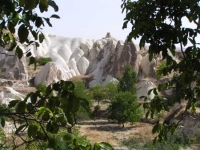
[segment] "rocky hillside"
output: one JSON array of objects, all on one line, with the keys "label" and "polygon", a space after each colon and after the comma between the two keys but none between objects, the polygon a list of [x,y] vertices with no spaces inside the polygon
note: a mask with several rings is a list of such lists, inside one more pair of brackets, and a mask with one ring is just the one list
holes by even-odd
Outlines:
[{"label": "rocky hillside", "polygon": [[[81,76],[87,76],[89,79],[89,86],[92,87],[97,85],[101,85],[103,86],[109,82],[117,82],[123,73],[124,69],[127,65],[131,65],[136,72],[138,76],[138,98],[145,95],[146,97],[149,89],[156,86],[156,77],[155,70],[157,65],[161,59],[161,55],[155,58],[149,63],[149,57],[147,51],[148,47],[141,49],[132,42],[122,41],[117,40],[112,37],[110,33],[106,33],[108,34],[104,38],[97,40],[92,40],[76,38],[67,38],[55,35],[45,34],[45,39],[38,49],[33,45],[26,47],[21,45],[25,52],[29,50],[31,51],[33,56],[38,58],[43,57],[50,57],[53,61],[48,63],[37,71],[27,71],[27,59],[23,58],[20,60],[16,57],[15,57],[13,52],[8,52],[2,49],[1,48],[0,63],[0,67],[1,69],[0,76],[2,79],[17,80],[26,80],[24,81],[32,80],[34,85],[38,85],[40,82],[47,85],[53,82],[56,82],[60,80],[68,80],[74,77]],[[153,93],[149,95],[149,99],[153,97]]]},{"label": "rocky hillside", "polygon": [[[8,104],[10,100],[17,98],[23,99],[27,93],[35,90],[33,86],[40,84],[38,83],[48,84],[62,80],[66,80],[82,78],[87,78],[90,87],[97,85],[101,85],[103,86],[109,82],[117,82],[123,73],[126,66],[131,65],[138,75],[138,83],[137,87],[138,97],[138,101],[140,96],[147,96],[151,99],[155,95],[152,93],[149,95],[147,94],[150,89],[156,87],[158,83],[163,82],[170,77],[165,77],[157,81],[156,72],[156,68],[161,62],[162,55],[157,56],[149,63],[148,47],[144,48],[140,51],[139,47],[132,42],[120,41],[112,37],[110,33],[108,33],[104,38],[97,40],[92,40],[76,38],[67,38],[49,34],[45,34],[45,39],[38,49],[33,45],[26,47],[21,45],[25,52],[29,50],[32,52],[32,55],[38,58],[43,57],[50,57],[52,61],[43,66],[38,66],[36,71],[33,66],[27,66],[28,61],[25,56],[20,60],[15,56],[14,52],[9,52],[1,48],[0,51],[1,55],[0,56],[0,102]],[[182,58],[181,53],[177,50],[175,59],[178,61]],[[164,93],[170,96],[173,91],[169,89]],[[196,131],[197,127],[195,125],[195,134],[200,134],[199,129],[198,132]],[[183,124],[187,123],[189,119],[184,119]]]}]

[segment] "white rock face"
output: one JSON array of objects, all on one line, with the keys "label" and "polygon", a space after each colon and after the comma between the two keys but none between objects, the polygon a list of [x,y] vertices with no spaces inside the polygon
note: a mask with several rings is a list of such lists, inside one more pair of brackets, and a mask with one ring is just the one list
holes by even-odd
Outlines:
[{"label": "white rock face", "polygon": [[87,68],[88,68],[90,63],[87,58],[83,57],[81,57],[77,63],[78,71],[79,69],[80,74],[86,74]]},{"label": "white rock face", "polygon": [[150,100],[154,98],[154,95],[152,91],[150,95],[148,95],[148,91],[151,89],[156,87],[154,83],[148,80],[144,80],[140,82],[139,81],[137,88],[137,93],[138,99],[139,101],[141,96],[146,96],[149,100],[150,98]]},{"label": "white rock face", "polygon": [[[39,74],[35,78],[35,85],[42,83],[49,84],[56,81],[60,79],[68,79],[74,76],[81,75],[88,75],[92,76],[96,83],[102,84],[105,79],[107,83],[106,77],[109,73],[105,74],[104,69],[109,63],[110,59],[115,53],[117,42],[113,37],[101,39],[96,41],[92,40],[88,40],[76,38],[67,38],[45,34],[46,39],[44,41],[38,49],[39,50],[32,50],[33,54],[40,57],[51,57],[55,65],[51,64],[45,65]],[[56,69],[57,75],[54,72],[54,78],[49,76],[49,72],[53,72],[52,68]],[[120,56],[116,55],[118,57]]]},{"label": "white rock face", "polygon": [[118,83],[119,81],[115,78],[109,75],[108,74],[105,80],[102,84],[102,86],[104,86],[109,83],[111,82],[114,83]]},{"label": "white rock face", "polygon": [[73,74],[76,74],[72,71],[74,70],[66,70],[66,68],[64,68],[56,63],[57,62],[50,62],[46,64],[40,72],[36,75],[35,80],[35,84],[37,85],[41,83],[47,85],[48,85],[52,83],[58,82],[60,80],[66,80],[72,77]]},{"label": "white rock face", "polygon": [[99,81],[95,80],[93,80],[89,83],[89,87],[94,87],[98,85],[101,85]]},{"label": "white rock face", "polygon": [[140,77],[140,79],[142,79],[146,77],[150,77],[154,76],[155,72],[154,68],[156,63],[156,61],[154,58],[150,63],[149,59],[149,55],[148,54],[144,56],[145,57],[140,58],[140,63],[142,74]]},{"label": "white rock face", "polygon": [[18,58],[15,54],[15,53],[11,51],[12,52],[7,51],[2,48],[0,48],[0,78],[6,79],[17,80],[27,80],[28,78],[27,68],[26,59],[24,58],[18,59]]}]

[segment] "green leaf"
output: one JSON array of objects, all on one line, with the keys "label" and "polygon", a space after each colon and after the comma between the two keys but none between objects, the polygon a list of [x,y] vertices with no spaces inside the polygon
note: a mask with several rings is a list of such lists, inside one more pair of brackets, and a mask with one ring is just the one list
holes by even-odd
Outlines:
[{"label": "green leaf", "polygon": [[3,128],[5,125],[5,119],[4,118],[0,118],[0,123]]},{"label": "green leaf", "polygon": [[8,22],[8,29],[9,29],[11,33],[15,33],[15,26],[12,22]]},{"label": "green leaf", "polygon": [[26,54],[26,57],[30,57],[32,54],[33,53],[29,52]]},{"label": "green leaf", "polygon": [[74,135],[70,133],[66,133],[63,135],[63,139],[68,142],[71,141],[73,141],[75,137],[74,136]]},{"label": "green leaf", "polygon": [[20,100],[13,100],[9,102],[8,107],[11,108],[15,106]]},{"label": "green leaf", "polygon": [[26,41],[28,37],[29,33],[28,29],[26,28],[24,24],[23,24],[19,27],[18,31],[19,41],[22,43]]},{"label": "green leaf", "polygon": [[49,4],[48,2],[49,6],[50,6],[55,9],[53,10],[57,12],[59,8],[58,7],[54,1],[52,0],[48,0]]},{"label": "green leaf", "polygon": [[49,18],[44,18],[44,19],[49,26],[52,27],[52,23],[51,25],[50,20]]},{"label": "green leaf", "polygon": [[36,31],[31,31],[32,34],[36,41],[38,38],[38,33],[34,32]]},{"label": "green leaf", "polygon": [[154,87],[153,92],[155,95],[158,95],[157,89],[155,88]]},{"label": "green leaf", "polygon": [[17,134],[23,129],[28,126],[26,124],[24,125],[19,126],[15,132],[15,134]]},{"label": "green leaf", "polygon": [[59,19],[60,17],[58,15],[54,14],[49,18],[55,18]]},{"label": "green leaf", "polygon": [[148,95],[150,95],[153,90],[154,89],[150,89],[148,92]]},{"label": "green leaf", "polygon": [[102,150],[114,150],[114,149],[110,144],[105,142],[103,142],[99,143],[99,144]]},{"label": "green leaf", "polygon": [[23,101],[19,101],[16,106],[16,111],[17,113],[21,113],[25,112],[26,108],[26,103]]},{"label": "green leaf", "polygon": [[25,0],[25,9],[28,10],[32,10],[37,6],[38,2],[38,0]]},{"label": "green leaf", "polygon": [[39,34],[39,42],[42,43],[45,37],[44,38],[44,34]]},{"label": "green leaf", "polygon": [[44,24],[43,25],[43,21],[41,17],[37,17],[36,20],[35,24],[36,26],[36,27],[40,28],[42,24],[43,26]]},{"label": "green leaf", "polygon": [[80,107],[80,103],[79,99],[75,97],[75,98],[72,99],[73,105],[72,112],[74,112],[74,113],[78,111]]},{"label": "green leaf", "polygon": [[54,83],[53,85],[53,89],[56,91],[59,91],[61,87],[60,83],[56,82],[58,83]]},{"label": "green leaf", "polygon": [[39,127],[34,124],[30,124],[32,125],[29,125],[28,129],[27,133],[28,131],[28,135],[31,139],[31,137],[35,137],[39,128],[37,128]]},{"label": "green leaf", "polygon": [[128,21],[125,21],[123,24],[122,30],[123,29],[127,28]]},{"label": "green leaf", "polygon": [[33,103],[28,103],[27,105],[27,109],[29,112],[33,111],[34,107],[32,104]]},{"label": "green leaf", "polygon": [[22,58],[23,54],[23,53],[22,49],[18,46],[17,47],[15,53],[18,57],[20,60]]},{"label": "green leaf", "polygon": [[26,5],[25,4],[26,0],[19,0],[19,2],[20,6]]},{"label": "green leaf", "polygon": [[48,111],[44,111],[44,112],[42,116],[42,120],[47,121],[50,119],[50,115]]},{"label": "green leaf", "polygon": [[48,10],[48,0],[40,0],[39,4],[39,8],[41,13]]},{"label": "green leaf", "polygon": [[29,61],[29,65],[34,64],[34,71],[36,68],[36,61],[34,57],[30,57]]},{"label": "green leaf", "polygon": [[37,94],[33,93],[33,95],[32,93],[30,97],[32,104],[35,104],[37,100]]}]

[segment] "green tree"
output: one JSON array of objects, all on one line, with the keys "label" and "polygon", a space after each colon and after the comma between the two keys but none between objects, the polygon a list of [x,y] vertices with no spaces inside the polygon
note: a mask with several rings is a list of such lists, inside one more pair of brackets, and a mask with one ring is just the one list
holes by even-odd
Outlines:
[{"label": "green tree", "polygon": [[[87,89],[84,82],[74,82],[75,86],[75,90],[74,90],[76,95],[88,101],[89,103],[90,108],[93,105],[92,100],[91,102],[92,96],[91,97],[90,93],[89,89]],[[83,108],[85,107],[80,106],[79,110],[74,114],[75,122],[86,120],[91,119],[91,117],[92,117],[90,112],[89,112],[85,109]]]},{"label": "green tree", "polygon": [[[119,92],[115,95],[112,94],[113,98],[112,99],[111,104],[108,109],[110,113],[109,118],[109,119],[116,120],[118,123],[123,125],[124,128],[124,122],[132,122],[130,123],[136,122],[140,119],[141,115],[142,114],[137,101],[137,96],[136,85],[137,81],[136,72],[134,71],[133,70],[131,66],[127,66],[122,77],[119,81],[119,84],[117,85],[118,91]],[[111,89],[115,89],[113,86]],[[115,92],[115,90],[112,91]]]},{"label": "green tree", "polygon": [[[172,104],[179,103],[183,100],[187,101],[187,106],[185,111],[191,110],[193,112],[195,111],[196,103],[199,98],[200,94],[200,73],[199,75],[200,69],[199,70],[200,60],[200,50],[199,45],[196,41],[200,32],[200,9],[199,0],[194,0],[190,1],[186,0],[154,0],[139,0],[135,1],[127,0],[122,0],[122,11],[126,13],[124,21],[123,28],[126,28],[128,23],[132,24],[132,29],[129,35],[128,34],[128,39],[136,38],[141,37],[140,42],[140,47],[144,47],[146,43],[149,44],[149,59],[152,60],[152,58],[158,54],[162,53],[162,59],[166,61],[166,66],[162,69],[162,73],[164,76],[168,74],[174,73],[173,77],[164,83],[160,84],[158,87],[158,91],[163,91],[172,87],[175,87],[176,90],[173,96],[169,99],[156,95],[154,99],[148,104],[144,104],[144,108],[148,109],[147,116],[150,115],[153,117],[155,111],[159,112],[163,110],[169,111],[168,103]],[[174,133],[177,124],[170,124],[170,122],[165,122],[154,125],[153,132],[159,132],[158,139],[159,141],[166,140],[168,136],[166,136],[168,132]],[[183,57],[179,63],[173,59],[176,53],[176,44],[178,44],[180,48]],[[189,22],[194,24],[196,26],[194,28],[186,27],[182,24],[184,19],[188,20]],[[151,90],[152,93],[156,90]],[[191,44],[188,46],[188,42]]]},{"label": "green tree", "polygon": [[99,86],[92,87],[91,90],[92,96],[94,99],[94,100],[98,102],[98,107],[99,105],[99,103],[106,98],[106,96],[105,91],[103,87],[98,85]]},{"label": "green tree", "polygon": [[136,73],[132,68],[130,65],[126,67],[124,73],[122,77],[119,81],[118,88],[118,92],[130,92],[134,94],[136,93],[136,89],[137,77]]},{"label": "green tree", "polygon": [[110,113],[109,117],[108,118],[112,120],[116,120],[118,123],[123,125],[124,128],[124,123],[128,122],[133,123],[139,121],[139,120],[142,116],[141,109],[140,111],[139,105],[137,101],[137,96],[129,92],[121,92],[117,94],[114,101],[111,102],[111,104],[108,109]]},{"label": "green tree", "polygon": [[115,83],[111,82],[105,85],[107,86],[104,87],[105,91],[105,93],[106,97],[105,95],[106,99],[107,99],[111,101],[113,101],[114,100],[116,95],[118,92],[118,83]]}]

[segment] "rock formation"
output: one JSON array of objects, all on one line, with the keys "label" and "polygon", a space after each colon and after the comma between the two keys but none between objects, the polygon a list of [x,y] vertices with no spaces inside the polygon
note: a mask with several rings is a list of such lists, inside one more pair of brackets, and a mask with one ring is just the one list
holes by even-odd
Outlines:
[{"label": "rock formation", "polygon": [[14,52],[10,52],[5,50],[6,49],[0,48],[0,78],[6,79],[17,80],[27,80],[28,78],[27,68],[26,59],[24,57],[20,59],[19,60],[17,56],[15,56]]}]

